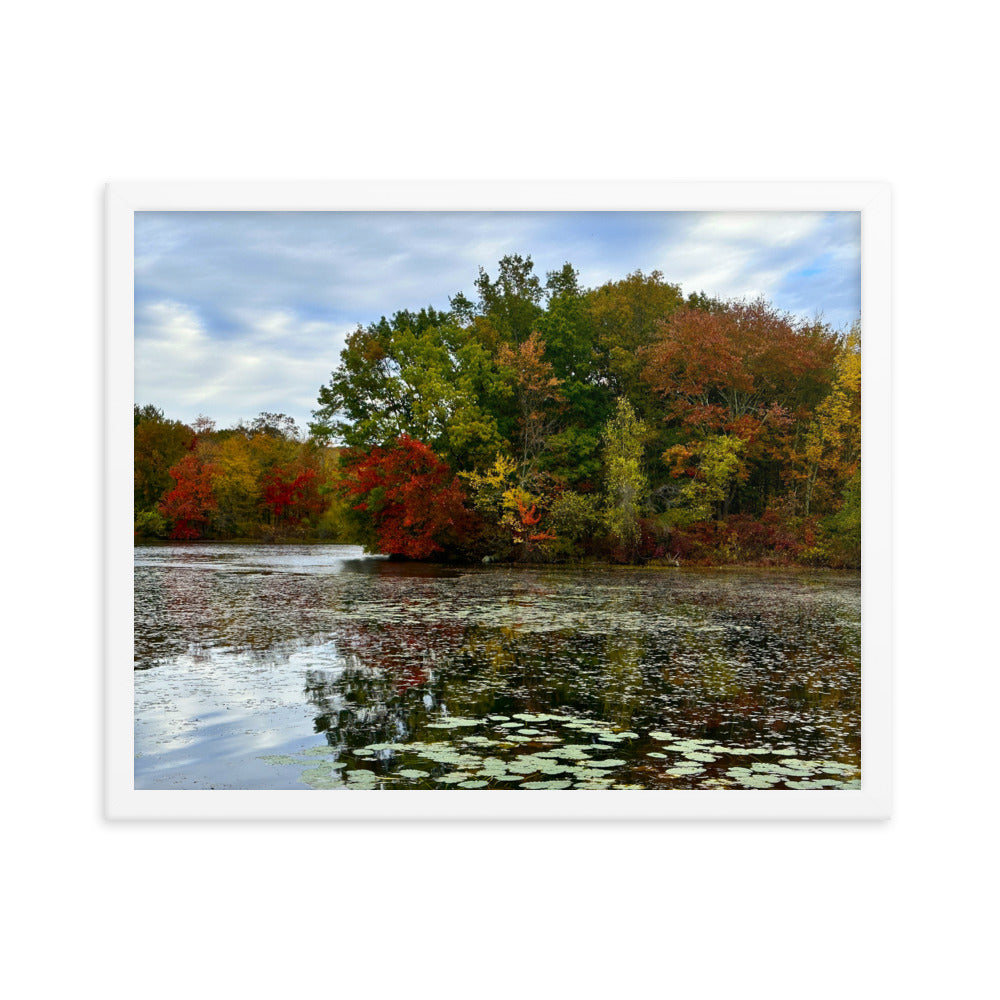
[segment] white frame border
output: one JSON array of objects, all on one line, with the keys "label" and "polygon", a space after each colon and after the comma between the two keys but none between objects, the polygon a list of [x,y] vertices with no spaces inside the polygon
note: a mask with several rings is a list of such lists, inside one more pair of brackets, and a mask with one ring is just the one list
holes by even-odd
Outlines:
[{"label": "white frame border", "polygon": [[[885,819],[891,812],[892,724],[891,488],[890,361],[891,330],[890,191],[881,183],[763,183],[379,181],[339,182],[122,182],[109,184],[106,193],[106,386],[105,409],[105,814],[109,819],[304,820],[442,820]],[[134,785],[132,459],[132,415],[134,366],[133,213],[152,210],[280,211],[860,211],[862,224],[862,456],[863,564],[862,587],[862,788],[848,791],[680,790],[537,792],[530,794],[501,794],[471,790],[323,793],[312,790],[248,791],[135,790]]]}]

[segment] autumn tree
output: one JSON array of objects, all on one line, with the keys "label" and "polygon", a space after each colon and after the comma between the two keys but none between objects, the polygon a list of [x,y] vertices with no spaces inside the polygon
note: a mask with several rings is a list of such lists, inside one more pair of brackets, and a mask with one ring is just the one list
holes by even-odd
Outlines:
[{"label": "autumn tree", "polygon": [[[791,455],[797,427],[801,427],[830,384],[837,347],[837,336],[822,324],[802,322],[761,300],[734,300],[711,309],[686,306],[661,325],[659,339],[643,354],[645,365],[641,376],[661,401],[663,419],[679,433],[679,445],[689,447],[720,435],[744,441],[747,466],[740,474],[756,507],[762,511],[768,497],[781,489],[781,472]],[[712,448],[717,451],[725,445],[718,441]]]},{"label": "autumn tree", "polygon": [[821,324],[802,323],[761,299],[750,301],[733,300],[716,311],[685,307],[660,326],[660,338],[644,354],[643,378],[662,399],[667,418],[687,428],[708,433],[722,431],[750,438],[763,424],[783,414],[797,413],[818,401],[829,383],[837,345],[837,337]]},{"label": "autumn tree", "polygon": [[325,504],[319,492],[320,481],[316,470],[299,462],[289,467],[273,466],[263,478],[261,486],[261,505],[270,515],[271,523],[277,526],[297,526],[305,519],[320,514]]},{"label": "autumn tree", "polygon": [[404,434],[388,447],[377,447],[351,456],[338,489],[346,497],[351,498],[355,511],[362,513],[379,552],[422,560],[466,538],[473,525],[473,520],[464,503],[464,494],[458,479],[448,466],[426,445]]},{"label": "autumn tree", "polygon": [[[683,301],[679,286],[665,281],[662,272],[655,270],[648,275],[638,270],[621,280],[608,282],[588,293],[585,305],[593,332],[593,345],[601,379],[606,382],[615,398],[627,397],[638,405],[649,391],[640,378],[643,366],[642,352],[656,340],[662,323],[673,315]],[[645,406],[640,406],[640,416],[645,412]]]},{"label": "autumn tree", "polygon": [[243,431],[199,438],[199,454],[212,468],[212,492],[216,502],[212,517],[213,532],[222,537],[247,536],[255,533],[259,525],[260,505],[261,456],[249,437]]},{"label": "autumn tree", "polygon": [[816,408],[806,433],[804,447],[804,511],[808,515],[818,493],[823,506],[829,509],[832,499],[842,494],[847,484],[859,469],[861,457],[861,378],[860,323],[855,323],[837,353],[835,378],[829,392]]},{"label": "autumn tree", "polygon": [[158,509],[171,525],[170,538],[186,540],[201,538],[217,503],[212,491],[213,467],[202,462],[194,451],[189,451],[169,472],[176,485],[167,493]]},{"label": "autumn tree", "polygon": [[504,344],[497,355],[497,362],[511,385],[517,408],[519,430],[519,457],[522,481],[528,481],[535,470],[537,459],[558,425],[559,414],[565,398],[561,390],[561,380],[555,376],[552,364],[545,357],[545,344],[536,332],[532,332],[516,349]]},{"label": "autumn tree", "polygon": [[166,419],[162,411],[151,405],[142,406],[134,405],[134,506],[135,514],[154,511],[159,502],[172,485],[171,469],[193,445],[194,435],[192,428],[178,421]]}]

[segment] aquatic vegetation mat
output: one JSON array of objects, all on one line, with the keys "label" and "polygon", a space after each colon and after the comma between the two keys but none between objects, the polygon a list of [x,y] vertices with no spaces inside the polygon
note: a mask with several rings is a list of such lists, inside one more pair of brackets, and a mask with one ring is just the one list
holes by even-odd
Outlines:
[{"label": "aquatic vegetation mat", "polygon": [[522,790],[735,789],[834,791],[860,787],[860,588],[857,574],[480,568],[447,571],[341,556],[337,546],[289,547],[203,545],[136,550],[136,787],[211,787],[337,790]]},{"label": "aquatic vegetation mat", "polygon": [[[657,741],[678,756],[656,751],[638,752],[627,757],[605,756],[618,742],[649,744],[653,737],[630,730],[617,731],[592,722],[581,728],[582,719],[561,715],[548,715],[545,728],[533,731],[533,738],[558,741],[582,728],[595,731],[593,742],[566,744],[558,748],[528,751],[491,716],[461,719],[461,728],[478,727],[495,738],[480,734],[462,737],[463,743],[492,748],[489,756],[480,756],[440,741],[405,741],[373,744],[356,748],[324,746],[302,750],[299,757],[292,755],[267,755],[260,759],[277,765],[301,764],[320,753],[336,752],[345,759],[303,769],[301,783],[314,788],[370,789],[388,787],[400,781],[400,787],[480,789],[497,788],[542,790],[670,787],[670,781],[699,778],[693,787],[758,789],[787,788],[810,789],[859,787],[860,770],[851,764],[827,760],[785,759],[783,764],[760,758],[749,764],[732,764],[708,770],[707,765],[728,759],[786,757],[795,748],[764,745],[753,747],[713,745],[713,754],[688,752],[689,745],[704,741],[673,738],[667,743],[660,732]],[[428,731],[450,728],[437,721],[425,724]],[[336,769],[349,767],[344,784]]]}]

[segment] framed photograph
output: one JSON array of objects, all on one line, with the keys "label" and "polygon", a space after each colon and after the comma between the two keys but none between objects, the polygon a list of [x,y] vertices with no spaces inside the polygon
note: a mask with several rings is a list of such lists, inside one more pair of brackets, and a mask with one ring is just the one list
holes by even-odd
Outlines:
[{"label": "framed photograph", "polygon": [[890,196],[886,184],[707,184],[578,182],[111,183],[107,189],[106,580],[106,815],[120,819],[882,819],[891,809],[890,320]]}]

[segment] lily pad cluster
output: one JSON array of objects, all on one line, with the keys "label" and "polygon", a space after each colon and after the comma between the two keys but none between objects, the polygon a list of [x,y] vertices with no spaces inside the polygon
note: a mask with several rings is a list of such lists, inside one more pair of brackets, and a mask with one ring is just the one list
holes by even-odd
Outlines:
[{"label": "lily pad cluster", "polygon": [[[761,745],[754,747],[724,745],[709,739],[676,737],[670,732],[654,731],[649,735],[660,743],[662,750],[648,752],[647,757],[668,762],[662,773],[670,777],[685,778],[706,773],[706,765],[720,763],[724,766],[714,776],[699,783],[699,787],[720,788],[770,789],[782,787],[791,789],[860,788],[860,770],[853,765],[831,760],[807,760],[797,756],[798,751],[790,746]],[[751,762],[741,764],[732,762],[732,758],[756,758]]]},{"label": "lily pad cluster", "polygon": [[301,751],[298,756],[285,754],[262,757],[267,763],[287,765],[312,763],[303,769],[300,780],[313,788],[331,789],[426,788],[491,789],[516,787],[531,790],[637,788],[644,786],[619,782],[620,772],[630,764],[627,758],[615,755],[616,746],[640,739],[640,733],[613,727],[596,720],[560,714],[524,712],[509,716],[495,714],[479,719],[441,714],[423,728],[449,734],[450,739],[375,743],[351,749],[326,745]]},{"label": "lily pad cluster", "polygon": [[712,789],[827,789],[860,787],[860,772],[853,765],[831,760],[804,760],[792,746],[759,745],[754,747],[727,745],[705,738],[681,737],[660,729],[644,735],[591,718],[560,714],[523,712],[510,715],[493,714],[480,718],[439,714],[424,729],[449,734],[450,738],[375,743],[351,749],[326,745],[301,751],[299,755],[277,755],[261,758],[272,764],[304,765],[300,780],[311,788],[367,790],[387,788],[590,790],[689,787]]}]

